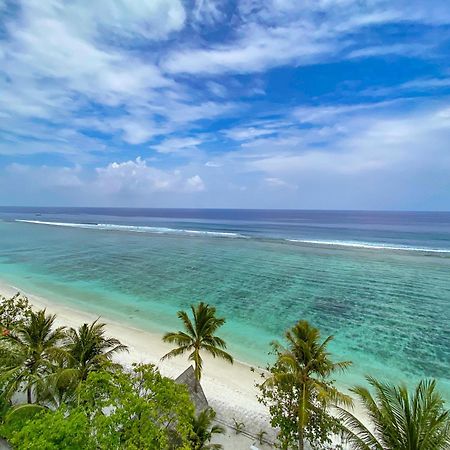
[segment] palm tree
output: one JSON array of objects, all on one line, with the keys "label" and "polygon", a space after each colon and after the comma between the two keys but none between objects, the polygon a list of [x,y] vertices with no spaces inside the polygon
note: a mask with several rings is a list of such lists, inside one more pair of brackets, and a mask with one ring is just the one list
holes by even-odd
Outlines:
[{"label": "palm tree", "polygon": [[62,342],[64,338],[64,327],[53,328],[56,315],[46,315],[46,309],[30,313],[29,320],[21,324],[10,332],[6,334],[1,338],[11,353],[14,357],[8,366],[4,368],[2,379],[6,380],[8,386],[7,391],[9,397],[22,387],[25,387],[27,394],[27,402],[32,404],[32,395],[33,389],[39,388],[43,379],[53,370],[56,357],[60,354],[61,350],[59,346]]},{"label": "palm tree", "polygon": [[67,333],[68,342],[66,347],[68,352],[68,362],[69,368],[74,369],[78,372],[78,377],[81,381],[85,381],[90,372],[101,368],[110,362],[115,354],[122,351],[128,351],[128,347],[122,344],[118,339],[114,338],[105,337],[105,329],[106,324],[100,323],[96,320],[90,324],[85,323],[77,329],[70,328]]},{"label": "palm tree", "polygon": [[271,388],[278,386],[293,386],[299,397],[295,399],[296,417],[298,432],[298,449],[304,450],[305,431],[311,421],[311,416],[315,413],[321,414],[328,407],[335,404],[351,405],[351,398],[337,390],[329,381],[330,375],[337,371],[343,371],[351,365],[350,361],[333,362],[327,348],[334,336],[329,336],[321,343],[319,329],[311,326],[306,320],[301,320],[285,334],[288,345],[284,347],[274,341],[273,345],[278,358],[271,376],[262,385]]},{"label": "palm tree", "polygon": [[351,413],[343,408],[339,408],[340,418],[343,422],[344,428],[343,434],[354,449],[359,450],[442,450],[450,448],[450,411],[444,409],[444,401],[440,395],[435,389],[436,381],[424,380],[419,382],[413,393],[408,392],[406,386],[395,386],[380,382],[371,377],[366,377],[374,392],[373,396],[367,388],[359,386],[352,389],[360,400],[372,423],[372,427],[367,427]]},{"label": "palm tree", "polygon": [[81,382],[86,380],[89,374],[93,371],[104,369],[108,366],[115,367],[111,362],[112,357],[117,353],[121,351],[128,351],[128,348],[117,339],[105,337],[105,323],[99,323],[97,320],[90,324],[85,323],[77,329],[71,328],[67,331],[66,345],[59,361],[60,368],[49,377],[45,386],[43,393],[47,401],[57,406],[64,402],[69,403],[74,400],[77,389]]},{"label": "palm tree", "polygon": [[181,355],[187,352],[191,352],[188,357],[189,360],[194,362],[194,371],[197,384],[199,384],[201,377],[203,362],[200,353],[202,350],[207,352],[213,356],[221,358],[233,364],[233,357],[223,349],[227,347],[225,341],[215,335],[216,331],[225,323],[225,318],[216,318],[216,308],[207,304],[200,302],[197,306],[191,305],[193,322],[185,311],[178,311],[177,315],[183,324],[185,331],[181,331],[166,333],[163,338],[164,342],[176,344],[178,347],[165,354],[162,359],[165,359]]},{"label": "palm tree", "polygon": [[208,408],[200,412],[198,416],[193,418],[192,425],[193,434],[191,436],[191,444],[192,450],[218,450],[222,449],[222,445],[218,444],[209,444],[214,434],[222,434],[226,431],[221,425],[211,425],[216,415],[215,411],[211,408]]}]

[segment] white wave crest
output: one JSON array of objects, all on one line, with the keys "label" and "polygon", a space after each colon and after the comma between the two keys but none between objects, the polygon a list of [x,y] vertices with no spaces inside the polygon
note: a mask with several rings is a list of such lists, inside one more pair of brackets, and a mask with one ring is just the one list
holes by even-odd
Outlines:
[{"label": "white wave crest", "polygon": [[64,227],[101,230],[112,231],[122,231],[157,234],[174,234],[195,235],[199,235],[217,237],[240,238],[245,238],[246,236],[236,233],[230,232],[208,231],[200,230],[180,229],[161,227],[139,226],[126,225],[108,224],[99,223],[97,224],[71,223],[31,220],[22,220],[16,219],[16,222]]},{"label": "white wave crest", "polygon": [[425,253],[450,253],[450,249],[445,249],[422,247],[415,247],[404,245],[394,245],[382,243],[365,242],[357,241],[324,240],[289,239],[285,240],[294,243],[302,243],[316,245],[342,247],[348,247],[381,250],[408,251],[412,251]]}]

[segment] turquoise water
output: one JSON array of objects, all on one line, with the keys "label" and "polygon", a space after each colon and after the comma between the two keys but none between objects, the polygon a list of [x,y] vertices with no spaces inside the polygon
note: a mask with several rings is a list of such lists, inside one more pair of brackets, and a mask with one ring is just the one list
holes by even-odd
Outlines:
[{"label": "turquoise water", "polygon": [[[354,367],[338,381],[346,386],[361,381],[364,374],[369,373],[377,377],[410,383],[422,377],[437,377],[444,393],[450,400],[450,259],[447,224],[419,226],[415,221],[414,230],[402,231],[402,224],[368,226],[366,221],[360,221],[362,226],[325,225],[314,235],[311,223],[303,236],[300,226],[284,225],[278,220],[234,220],[195,218],[147,218],[116,216],[98,217],[96,222],[86,216],[49,215],[45,217],[7,212],[0,223],[0,278],[40,295],[147,329],[165,331],[177,327],[176,311],[200,300],[214,304],[227,319],[223,334],[236,357],[252,364],[264,364],[268,359],[268,345],[271,340],[280,338],[284,330],[300,319],[307,319],[327,334],[336,335],[331,349],[337,358],[353,361]],[[15,218],[89,225],[85,228],[16,222]],[[118,224],[122,227],[97,227],[98,223]],[[310,243],[319,239],[323,244]],[[405,250],[394,250],[403,245]],[[342,245],[335,245],[339,238]]]}]

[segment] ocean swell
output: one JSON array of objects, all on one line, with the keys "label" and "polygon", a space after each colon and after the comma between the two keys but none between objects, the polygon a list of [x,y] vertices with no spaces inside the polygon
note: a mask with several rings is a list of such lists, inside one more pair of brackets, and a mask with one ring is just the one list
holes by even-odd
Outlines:
[{"label": "ocean swell", "polygon": [[426,253],[446,253],[450,254],[450,249],[445,249],[422,247],[415,247],[401,244],[395,245],[376,242],[347,241],[335,240],[317,240],[295,239],[286,239],[288,242],[306,244],[325,246],[342,247],[348,247],[366,249],[381,250],[404,251],[410,251]]},{"label": "ocean swell", "polygon": [[402,251],[450,255],[450,249],[425,247],[419,247],[401,244],[392,244],[377,242],[335,240],[303,239],[264,237],[254,237],[234,232],[203,230],[182,229],[174,228],[131,225],[125,225],[102,223],[83,223],[57,222],[33,220],[25,220],[17,219],[14,221],[23,223],[85,229],[109,231],[119,231],[165,235],[170,235],[201,236],[223,238],[240,238],[270,241],[282,241],[297,244],[332,247],[393,251]]},{"label": "ocean swell", "polygon": [[173,234],[198,235],[216,237],[239,238],[244,238],[247,237],[237,233],[229,232],[209,231],[171,228],[161,227],[140,226],[124,225],[97,223],[76,223],[56,222],[32,220],[21,220],[17,219],[14,221],[24,223],[75,228],[77,228],[110,231],[121,231],[156,234]]}]

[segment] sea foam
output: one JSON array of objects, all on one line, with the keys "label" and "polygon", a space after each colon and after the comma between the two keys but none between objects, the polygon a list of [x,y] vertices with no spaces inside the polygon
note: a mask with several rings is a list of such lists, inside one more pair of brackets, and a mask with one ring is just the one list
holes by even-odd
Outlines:
[{"label": "sea foam", "polygon": [[145,233],[160,234],[176,234],[199,235],[217,237],[240,238],[245,238],[246,236],[236,233],[231,232],[209,231],[202,230],[180,229],[161,227],[140,226],[124,225],[101,223],[78,223],[58,222],[31,220],[21,220],[17,219],[14,221],[19,222],[33,224],[46,225],[63,227],[89,229],[109,231],[121,231]]},{"label": "sea foam", "polygon": [[444,249],[424,247],[416,247],[404,245],[393,245],[384,243],[374,242],[351,241],[333,240],[317,240],[295,239],[286,239],[286,241],[294,243],[299,243],[324,246],[347,247],[367,249],[380,250],[407,251],[411,251],[427,253],[450,253],[450,249]]},{"label": "sea foam", "polygon": [[[102,223],[82,223],[58,222],[16,219],[15,221],[24,223],[64,227],[111,231],[119,231],[154,234],[168,234],[198,236],[204,236],[226,238],[241,238],[250,239],[250,236],[232,232],[205,230],[179,229],[175,228],[129,225],[125,225]],[[319,246],[328,246],[335,247],[377,250],[419,252],[423,253],[442,254],[450,254],[450,249],[435,248],[427,247],[418,247],[398,244],[394,245],[385,243],[375,242],[335,240],[303,239],[281,239],[286,242]],[[270,240],[279,241],[280,238],[265,237],[264,240]],[[261,237],[253,237],[253,239],[261,239]]]}]

